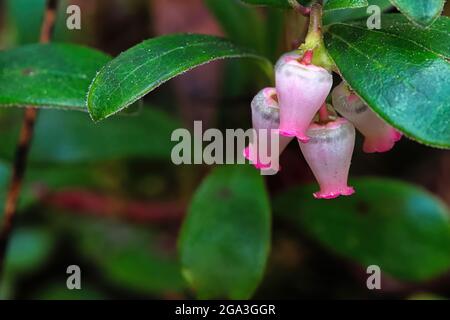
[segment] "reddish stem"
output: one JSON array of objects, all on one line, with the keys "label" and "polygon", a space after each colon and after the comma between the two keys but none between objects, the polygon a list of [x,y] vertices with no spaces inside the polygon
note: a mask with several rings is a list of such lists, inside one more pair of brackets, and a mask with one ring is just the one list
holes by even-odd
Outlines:
[{"label": "reddish stem", "polygon": [[[12,175],[5,201],[5,206],[0,233],[0,281],[2,276],[9,241],[13,226],[14,219],[16,215],[18,201],[25,172],[28,155],[34,131],[34,127],[37,115],[37,110],[30,107],[25,110],[23,124],[20,133],[19,141],[16,148],[16,153],[12,170]],[[55,22],[56,0],[47,0],[46,10],[41,29],[40,39],[40,43],[49,43]]]},{"label": "reddish stem", "polygon": [[122,199],[100,194],[87,190],[72,189],[63,191],[51,192],[44,189],[38,189],[37,194],[41,202],[49,206],[79,214],[90,215],[104,217],[120,217],[137,222],[166,223],[180,222],[185,212],[185,206],[179,203],[173,202],[152,201],[148,202]]},{"label": "reddish stem", "polygon": [[311,50],[307,50],[304,54],[300,62],[301,64],[306,65],[311,65],[313,57],[313,51]]},{"label": "reddish stem", "polygon": [[319,118],[320,122],[325,123],[329,120],[329,112],[328,112],[326,103],[325,102],[319,110]]},{"label": "reddish stem", "polygon": [[309,16],[311,11],[311,9],[310,7],[306,7],[302,5],[295,0],[288,0],[288,1],[294,10],[300,13],[305,16]]}]

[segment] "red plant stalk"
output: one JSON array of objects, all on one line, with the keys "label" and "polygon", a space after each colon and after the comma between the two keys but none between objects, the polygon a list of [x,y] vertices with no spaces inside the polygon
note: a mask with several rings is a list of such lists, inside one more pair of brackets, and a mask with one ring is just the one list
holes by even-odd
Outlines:
[{"label": "red plant stalk", "polygon": [[[0,280],[2,275],[10,236],[12,231],[14,218],[16,214],[18,199],[20,194],[23,178],[25,173],[26,165],[33,135],[35,123],[37,116],[37,109],[29,107],[25,110],[23,123],[20,134],[12,170],[12,175],[6,198],[2,225],[0,231]],[[48,0],[45,14],[41,29],[40,39],[40,43],[46,43],[50,42],[51,37],[56,15],[56,0]]]}]

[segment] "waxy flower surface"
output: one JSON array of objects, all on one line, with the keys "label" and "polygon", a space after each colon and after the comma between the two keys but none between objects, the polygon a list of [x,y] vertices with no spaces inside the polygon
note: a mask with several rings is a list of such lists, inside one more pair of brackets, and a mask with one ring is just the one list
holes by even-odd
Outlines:
[{"label": "waxy flower surface", "polygon": [[296,52],[284,54],[279,60],[275,68],[276,86],[280,108],[280,134],[289,137],[296,137],[301,141],[306,142],[310,139],[307,134],[307,130],[315,115],[318,111],[325,101],[331,89],[333,81],[331,73],[323,68],[310,64],[310,61],[304,62],[303,58]]},{"label": "waxy flower surface", "polygon": [[363,134],[365,138],[363,147],[363,151],[368,153],[381,152],[386,152],[393,148],[394,144],[401,139],[402,134],[388,124],[376,114],[354,93],[350,90],[345,82],[343,82],[333,90],[332,95],[333,103],[334,107],[340,114],[353,123],[356,128]]},{"label": "waxy flower surface", "polygon": [[[277,171],[279,170],[278,159],[280,155],[292,139],[291,137],[280,136],[278,131],[279,125],[279,115],[280,111],[275,88],[265,88],[258,93],[251,102],[252,118],[252,123],[256,134],[253,138],[253,140],[244,151],[244,155],[257,169],[266,169],[271,168]],[[277,161],[270,161],[275,158]]]},{"label": "waxy flower surface", "polygon": [[321,199],[331,199],[343,195],[347,196],[354,193],[354,189],[347,185],[348,175],[355,142],[355,129],[353,125],[343,118],[338,118],[324,124],[316,123],[311,124],[308,130],[308,135],[312,138],[306,143],[299,141],[300,147],[304,156],[320,186],[320,191],[313,193],[315,197]]}]

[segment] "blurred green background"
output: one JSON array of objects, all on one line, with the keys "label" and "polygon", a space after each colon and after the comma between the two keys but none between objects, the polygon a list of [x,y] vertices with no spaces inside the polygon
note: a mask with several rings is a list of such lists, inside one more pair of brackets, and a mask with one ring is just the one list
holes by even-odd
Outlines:
[{"label": "blurred green background", "polygon": [[[182,76],[161,87],[127,112],[97,124],[92,123],[87,113],[46,110],[40,111],[18,217],[9,250],[5,275],[0,287],[0,297],[4,299],[126,299],[133,298],[168,299],[191,298],[195,296],[183,278],[177,253],[177,237],[191,198],[202,180],[212,168],[205,166],[174,166],[170,160],[172,130],[181,127],[192,127],[192,120],[203,120],[206,127],[231,128],[248,128],[251,124],[249,102],[258,89],[268,84],[263,74],[249,61],[214,62]],[[404,138],[391,152],[375,156],[356,151],[351,173],[370,207],[358,199],[310,205],[311,188],[306,185],[314,180],[296,145],[292,143],[281,159],[282,172],[266,179],[273,213],[271,250],[264,278],[254,298],[429,298],[450,297],[450,243],[448,210],[444,206],[450,204],[450,152],[425,147]],[[235,1],[205,0],[62,0],[53,40],[79,43],[97,48],[114,56],[145,39],[166,33],[181,32],[209,33],[227,36],[236,42],[251,47],[274,60],[291,46],[292,35],[284,32],[286,25],[297,32],[299,40],[304,30],[295,27],[303,19],[276,9],[247,7]],[[37,41],[42,15],[43,0],[0,0],[0,50]],[[0,198],[3,202],[23,109],[0,109]],[[383,274],[382,290],[367,291],[365,266],[378,259],[388,266],[389,274]],[[82,14],[82,30],[68,31],[65,26],[67,4],[79,4]],[[387,177],[420,186],[441,199],[435,203],[424,193],[403,184],[386,186],[378,180],[357,180],[364,176]],[[82,269],[82,290],[66,290],[66,267],[77,264]],[[347,245],[347,241],[364,238],[365,232],[372,236],[360,245]],[[363,216],[368,210],[375,214],[365,222],[356,212]],[[398,213],[395,219],[386,218],[386,211]],[[339,12],[339,19],[346,19],[347,12]],[[361,150],[362,140],[358,139],[356,150]],[[303,218],[291,216],[302,210]],[[377,1],[389,10],[387,1]],[[345,230],[351,225],[358,233]],[[227,270],[229,265],[216,266]]]}]

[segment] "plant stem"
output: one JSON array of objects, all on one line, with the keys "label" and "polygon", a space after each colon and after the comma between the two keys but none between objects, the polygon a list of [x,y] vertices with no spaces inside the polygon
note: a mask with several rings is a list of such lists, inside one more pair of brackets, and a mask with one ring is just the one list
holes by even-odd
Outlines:
[{"label": "plant stem", "polygon": [[316,2],[311,8],[310,18],[308,32],[305,41],[299,48],[300,50],[304,52],[308,50],[313,50],[314,52],[313,64],[324,68],[330,71],[332,70],[336,70],[336,67],[333,61],[329,56],[323,40],[322,19],[322,6]]},{"label": "plant stem", "polygon": [[305,16],[308,16],[310,13],[311,12],[311,8],[307,7],[304,6],[299,3],[295,0],[288,0],[288,2],[293,9],[298,12]]},{"label": "plant stem", "polygon": [[[20,194],[22,182],[25,173],[27,160],[34,130],[35,123],[37,116],[37,109],[27,107],[24,113],[24,118],[17,147],[12,170],[12,175],[6,198],[2,225],[0,231],[0,279],[2,277],[9,240],[12,231],[14,219],[16,215],[18,199]],[[48,0],[45,14],[41,30],[40,39],[40,43],[47,43],[50,41],[56,14],[56,0]]]},{"label": "plant stem", "polygon": [[308,33],[305,42],[302,46],[303,49],[306,50],[308,49],[313,50],[322,44],[322,8],[320,4],[314,4],[311,9],[310,17],[309,22]]},{"label": "plant stem", "polygon": [[287,51],[291,51],[297,49],[300,44],[304,42],[307,33],[308,27],[308,18],[300,14],[295,10],[287,10],[285,14],[286,14],[285,23],[285,37],[286,45],[284,49]]},{"label": "plant stem", "polygon": [[308,50],[303,54],[303,58],[302,56],[300,63],[304,65],[311,65],[313,57],[313,52],[312,50]]},{"label": "plant stem", "polygon": [[310,16],[309,32],[316,32],[321,34],[322,32],[322,7],[320,4],[316,4],[312,6]]}]

